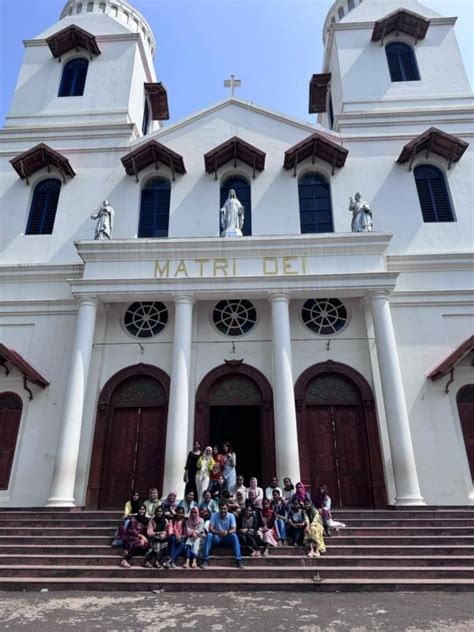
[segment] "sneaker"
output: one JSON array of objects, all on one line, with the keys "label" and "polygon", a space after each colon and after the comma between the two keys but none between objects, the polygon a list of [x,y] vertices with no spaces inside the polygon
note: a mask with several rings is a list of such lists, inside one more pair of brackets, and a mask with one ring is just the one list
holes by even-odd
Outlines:
[{"label": "sneaker", "polygon": [[208,569],[209,566],[207,561],[202,561],[200,567],[202,569]]},{"label": "sneaker", "polygon": [[120,567],[125,568],[130,568],[131,566],[131,564],[125,559],[123,559],[120,563]]},{"label": "sneaker", "polygon": [[170,567],[170,563],[168,562],[164,562],[162,565],[163,569],[164,569],[168,570]]},{"label": "sneaker", "polygon": [[237,560],[237,567],[240,569],[244,569],[246,568],[241,560]]},{"label": "sneaker", "polygon": [[176,567],[176,565],[172,560],[169,564],[169,568],[171,569],[175,569]]},{"label": "sneaker", "polygon": [[153,566],[151,562],[150,561],[146,561],[144,564],[144,567],[147,568],[152,568]]},{"label": "sneaker", "polygon": [[319,551],[316,551],[313,555],[313,557],[320,557],[320,555],[321,555]]}]

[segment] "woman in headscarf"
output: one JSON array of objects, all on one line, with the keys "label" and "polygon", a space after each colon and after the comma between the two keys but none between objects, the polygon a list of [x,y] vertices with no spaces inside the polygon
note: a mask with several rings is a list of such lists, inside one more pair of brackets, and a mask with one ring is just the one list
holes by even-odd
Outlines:
[{"label": "woman in headscarf", "polygon": [[308,499],[311,500],[309,494],[306,492],[304,484],[302,482],[298,482],[297,484],[296,482],[295,492],[291,499],[292,504],[294,500],[297,500],[302,508],[304,507],[304,501]]},{"label": "woman in headscarf", "polygon": [[236,455],[230,443],[227,441],[223,443],[224,463],[224,468],[223,472],[227,485],[230,494],[232,495],[236,487]]},{"label": "woman in headscarf", "polygon": [[197,470],[195,478],[195,482],[198,495],[194,499],[199,503],[203,498],[204,492],[208,489],[210,477],[214,464],[214,460],[212,456],[212,449],[209,445],[197,461]]},{"label": "woman in headscarf", "polygon": [[260,526],[258,530],[258,534],[265,546],[263,556],[266,557],[269,555],[269,550],[270,546],[278,546],[277,536],[275,532],[275,523],[276,519],[275,514],[268,499],[264,498],[262,502],[262,510],[260,513]]},{"label": "woman in headscarf", "polygon": [[183,479],[186,485],[185,488],[185,495],[190,491],[194,491],[194,497],[197,498],[196,482],[195,480],[197,469],[197,463],[201,455],[201,446],[199,441],[194,441],[193,446],[193,450],[189,452],[187,457],[186,464],[184,470],[184,475]]},{"label": "woman in headscarf", "polygon": [[142,503],[137,511],[137,515],[132,517],[124,534],[124,549],[126,553],[124,558],[119,565],[127,569],[131,566],[130,561],[133,556],[146,554],[148,548],[147,531],[149,519],[146,515],[146,506]]},{"label": "woman in headscarf", "polygon": [[164,514],[167,519],[172,519],[176,514],[176,509],[178,505],[177,492],[172,490],[163,501],[162,504],[164,510]]},{"label": "woman in headscarf", "polygon": [[321,516],[323,523],[326,536],[331,537],[330,529],[331,523],[331,499],[327,493],[327,489],[325,484],[319,485],[317,494],[314,500],[314,504],[316,508],[320,510]]},{"label": "woman in headscarf", "polygon": [[150,568],[153,564],[157,568],[161,568],[161,560],[167,551],[168,541],[167,529],[168,521],[165,516],[163,507],[162,505],[156,508],[154,517],[148,522],[147,534],[150,546],[150,547],[145,557],[145,566]]},{"label": "woman in headscarf", "polygon": [[249,486],[247,490],[247,494],[248,496],[251,490],[255,495],[253,502],[254,506],[261,508],[262,506],[262,501],[264,496],[262,487],[258,487],[258,480],[254,477],[249,478]]},{"label": "woman in headscarf", "polygon": [[186,560],[183,568],[189,569],[190,568],[197,569],[197,558],[199,553],[202,537],[204,534],[204,520],[200,517],[198,507],[193,507],[190,512],[189,517],[186,523],[186,531],[185,552]]}]

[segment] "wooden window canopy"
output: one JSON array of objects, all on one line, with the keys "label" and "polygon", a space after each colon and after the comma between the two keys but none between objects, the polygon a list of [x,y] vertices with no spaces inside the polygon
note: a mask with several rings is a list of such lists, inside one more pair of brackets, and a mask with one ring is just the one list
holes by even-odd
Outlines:
[{"label": "wooden window canopy", "polygon": [[125,156],[121,160],[124,167],[128,175],[135,175],[137,183],[138,181],[138,173],[153,163],[157,171],[159,168],[158,163],[161,163],[169,167],[172,173],[172,179],[175,180],[175,174],[185,174],[186,172],[182,156],[154,140],[150,140]]},{"label": "wooden window canopy", "polygon": [[454,374],[455,366],[468,354],[474,350],[474,335],[467,339],[461,344],[441,362],[427,375],[427,378],[434,382],[448,375],[449,373],[450,377],[446,385],[445,393],[449,393],[449,387],[454,379]]},{"label": "wooden window canopy", "polygon": [[284,165],[284,169],[288,170],[292,168],[295,169],[293,175],[296,176],[296,169],[298,164],[308,158],[312,158],[312,165],[317,158],[332,165],[332,175],[334,175],[336,168],[342,168],[345,164],[348,153],[347,149],[339,145],[320,133],[316,132],[306,139],[297,144],[285,152]]},{"label": "wooden window canopy", "polygon": [[374,42],[380,41],[383,46],[385,36],[395,32],[398,38],[398,33],[404,33],[414,38],[416,43],[420,40],[424,39],[430,24],[430,20],[420,15],[405,9],[400,9],[391,13],[385,17],[375,22],[372,34],[371,41]]},{"label": "wooden window canopy", "polygon": [[233,161],[234,169],[237,165],[237,159],[252,167],[253,171],[253,178],[255,178],[255,171],[264,171],[266,153],[260,150],[248,143],[235,136],[211,150],[204,155],[205,169],[207,173],[215,173],[215,179],[217,179],[217,170],[228,162]]},{"label": "wooden window canopy", "polygon": [[61,61],[61,56],[72,50],[86,49],[91,60],[94,55],[100,55],[101,53],[94,35],[75,25],[71,25],[47,38],[46,41],[54,57]]},{"label": "wooden window canopy", "polygon": [[28,393],[29,399],[33,400],[33,395],[31,390],[28,386],[28,382],[37,386],[42,389],[45,389],[50,383],[17,352],[8,348],[4,345],[0,343],[0,364],[4,369],[7,376],[9,375],[10,371],[8,367],[8,362],[22,373],[23,379],[23,384],[24,388]]},{"label": "wooden window canopy", "polygon": [[152,120],[168,120],[169,118],[168,98],[166,89],[160,81],[156,83],[145,83],[144,85],[145,91],[149,99],[151,107]]},{"label": "wooden window canopy", "polygon": [[417,154],[424,151],[426,152],[426,159],[428,159],[430,153],[434,153],[444,158],[448,161],[448,169],[450,169],[452,162],[458,162],[470,144],[454,136],[440,130],[434,127],[432,127],[405,145],[400,155],[397,160],[397,164],[404,164],[409,162],[409,168],[411,171],[413,162]]},{"label": "wooden window canopy", "polygon": [[66,182],[66,176],[74,177],[76,175],[70,164],[68,159],[58,152],[52,149],[43,142],[30,149],[10,161],[13,167],[20,177],[25,180],[29,185],[29,178],[35,173],[45,167],[50,172],[52,166],[56,167],[61,174],[63,181]]},{"label": "wooden window canopy", "polygon": [[309,86],[309,113],[322,113],[327,111],[327,96],[332,73],[324,73],[322,74],[313,74]]}]

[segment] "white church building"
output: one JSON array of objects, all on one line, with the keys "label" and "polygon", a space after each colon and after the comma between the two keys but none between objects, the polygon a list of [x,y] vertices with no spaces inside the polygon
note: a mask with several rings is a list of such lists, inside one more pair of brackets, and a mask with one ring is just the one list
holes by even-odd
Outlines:
[{"label": "white church building", "polygon": [[[313,125],[232,96],[169,126],[167,93],[154,71],[155,38],[145,18],[124,0],[68,0],[57,23],[25,43],[25,55],[1,139],[0,322],[0,507],[37,506],[121,507],[133,488],[183,492],[184,460],[195,439],[205,446],[230,441],[237,452],[237,471],[266,485],[273,474],[315,487],[325,482],[335,506],[474,505],[474,452],[473,97],[455,36],[455,17],[443,17],[413,0],[335,0],[324,25],[324,65],[309,83],[309,110],[316,115]],[[233,188],[240,204],[224,206]]]}]

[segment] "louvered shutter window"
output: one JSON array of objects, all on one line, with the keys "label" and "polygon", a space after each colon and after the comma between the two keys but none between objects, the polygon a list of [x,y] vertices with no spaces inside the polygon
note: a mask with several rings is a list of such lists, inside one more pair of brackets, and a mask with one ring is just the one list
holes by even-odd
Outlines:
[{"label": "louvered shutter window", "polygon": [[420,165],[414,169],[415,180],[424,222],[450,222],[454,221],[454,217],[444,176],[439,168],[429,165]]},{"label": "louvered shutter window", "polygon": [[141,197],[140,214],[138,236],[143,238],[168,237],[170,201],[171,186],[169,181],[163,178],[154,178],[145,185],[142,191]]},{"label": "louvered shutter window", "polygon": [[64,65],[58,97],[83,96],[89,61],[83,58],[77,58],[71,60]]},{"label": "louvered shutter window", "polygon": [[52,234],[58,202],[61,187],[61,183],[55,179],[48,179],[40,182],[36,187],[34,192],[28,221],[26,230],[26,234],[30,235],[35,234]]},{"label": "louvered shutter window", "polygon": [[409,45],[402,43],[390,43],[385,48],[390,74],[392,82],[411,81],[419,80],[420,78],[415,57],[414,52]]},{"label": "louvered shutter window", "polygon": [[[252,233],[251,210],[251,188],[249,182],[242,176],[233,175],[228,177],[223,183],[220,189],[220,208],[222,208],[228,198],[230,189],[234,189],[237,197],[244,207],[244,222],[242,232],[243,236],[250,236]],[[220,233],[220,222],[219,224],[219,235]]]},{"label": "louvered shutter window", "polygon": [[300,179],[298,188],[299,196],[300,218],[301,233],[328,233],[333,232],[332,209],[330,195],[330,187],[329,183],[323,175],[316,173],[312,173],[304,176]]}]

